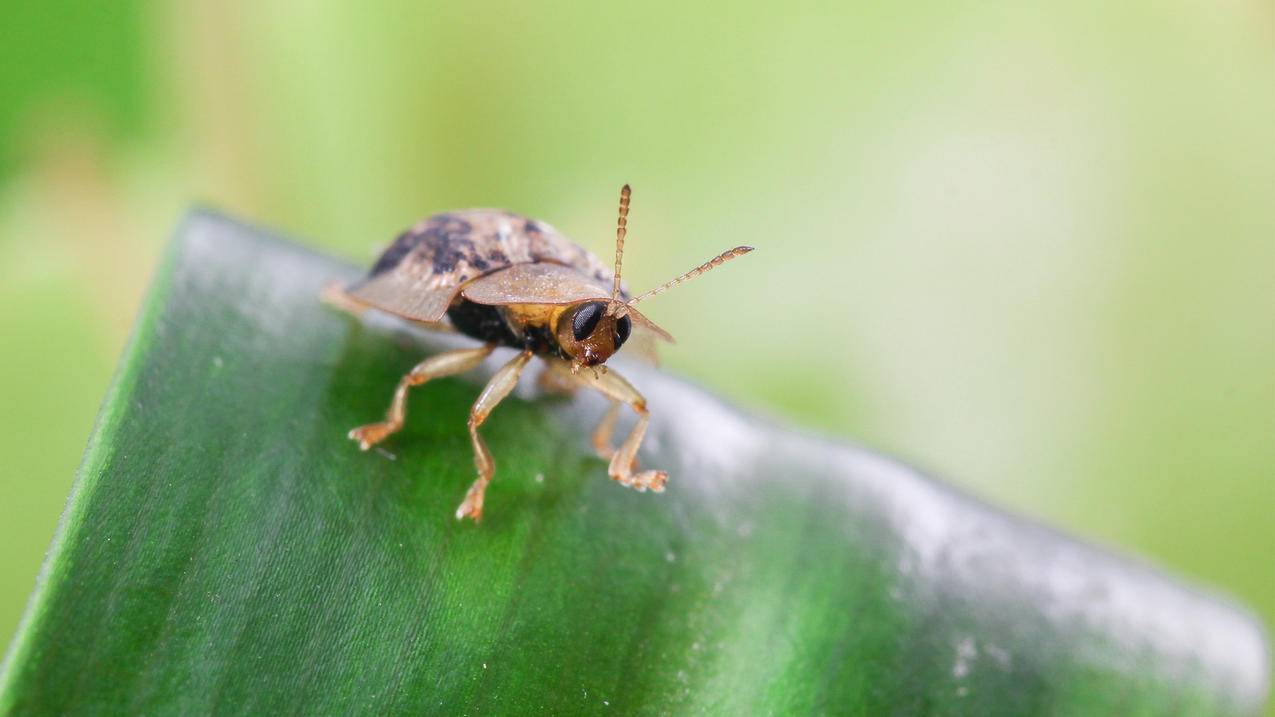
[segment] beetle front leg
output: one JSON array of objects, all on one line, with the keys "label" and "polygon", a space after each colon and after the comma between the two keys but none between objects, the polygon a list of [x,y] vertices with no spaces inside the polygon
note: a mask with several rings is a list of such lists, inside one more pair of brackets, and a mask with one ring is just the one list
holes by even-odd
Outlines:
[{"label": "beetle front leg", "polygon": [[[666,471],[650,470],[635,472],[637,462],[636,455],[649,423],[649,414],[644,397],[626,380],[613,369],[605,373],[584,371],[576,375],[578,381],[612,399],[613,403],[594,435],[595,448],[601,453],[604,447],[609,448],[610,433],[613,429],[620,402],[628,404],[638,416],[637,422],[626,439],[611,455],[608,472],[612,479],[623,485],[641,491],[663,492],[667,481]],[[599,446],[599,439],[605,439],[605,443]]]},{"label": "beetle front leg", "polygon": [[613,458],[616,451],[611,444],[615,426],[617,421],[621,404],[618,400],[613,399],[607,412],[597,426],[592,436],[592,445],[599,456],[605,460]]},{"label": "beetle front leg", "polygon": [[545,369],[539,373],[536,380],[540,390],[546,394],[562,395],[571,396],[582,386],[568,371],[557,370],[549,364],[562,362],[547,358]]},{"label": "beetle front leg", "polygon": [[476,522],[481,519],[485,490],[494,475],[495,464],[490,452],[478,431],[493,410],[516,386],[522,370],[533,355],[531,351],[523,351],[496,372],[480,394],[471,409],[468,426],[474,451],[475,465],[478,475],[456,512],[456,519],[470,517]]}]

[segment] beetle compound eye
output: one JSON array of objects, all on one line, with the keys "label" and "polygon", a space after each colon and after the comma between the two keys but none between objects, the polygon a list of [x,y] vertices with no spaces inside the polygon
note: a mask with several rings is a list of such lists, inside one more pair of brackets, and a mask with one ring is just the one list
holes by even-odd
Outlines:
[{"label": "beetle compound eye", "polygon": [[589,337],[596,327],[603,313],[604,305],[599,302],[593,302],[580,307],[573,316],[572,327],[574,338],[578,341],[582,341]]},{"label": "beetle compound eye", "polygon": [[631,331],[631,320],[627,315],[620,318],[616,323],[615,347],[618,348],[623,345],[630,335]]}]

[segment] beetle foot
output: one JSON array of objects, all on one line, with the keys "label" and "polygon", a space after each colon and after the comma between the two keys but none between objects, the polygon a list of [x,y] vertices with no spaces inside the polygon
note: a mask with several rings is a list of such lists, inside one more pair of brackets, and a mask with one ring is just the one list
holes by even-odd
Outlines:
[{"label": "beetle foot", "polygon": [[485,490],[488,482],[480,478],[471,485],[464,499],[454,515],[458,521],[467,517],[473,519],[476,523],[481,521]]},{"label": "beetle foot", "polygon": [[622,485],[643,492],[649,490],[656,493],[662,493],[665,489],[668,476],[667,471],[647,470],[635,474],[631,473],[619,475],[612,475],[613,479]]},{"label": "beetle foot", "polygon": [[381,422],[366,425],[352,429],[347,434],[349,438],[357,442],[361,450],[366,451],[379,443],[399,428],[387,422]]}]

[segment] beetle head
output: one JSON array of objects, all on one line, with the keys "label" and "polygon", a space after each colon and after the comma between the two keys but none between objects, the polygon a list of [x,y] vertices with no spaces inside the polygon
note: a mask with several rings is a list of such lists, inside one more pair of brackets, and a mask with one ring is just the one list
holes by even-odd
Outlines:
[{"label": "beetle head", "polygon": [[628,339],[634,320],[670,342],[673,338],[636,312],[634,305],[699,276],[717,266],[753,250],[750,246],[741,246],[725,251],[694,269],[627,301],[623,297],[621,278],[624,248],[631,197],[631,188],[626,183],[621,190],[616,236],[615,265],[612,290],[609,299],[591,299],[568,306],[560,313],[555,330],[556,337],[561,348],[572,360],[572,372],[576,372],[582,367],[596,367],[605,363]]},{"label": "beetle head", "polygon": [[560,316],[555,331],[559,345],[573,360],[576,365],[591,367],[605,363],[624,343],[630,335],[632,323],[628,316],[617,316],[607,311],[608,302],[601,300],[590,300],[570,306]]}]

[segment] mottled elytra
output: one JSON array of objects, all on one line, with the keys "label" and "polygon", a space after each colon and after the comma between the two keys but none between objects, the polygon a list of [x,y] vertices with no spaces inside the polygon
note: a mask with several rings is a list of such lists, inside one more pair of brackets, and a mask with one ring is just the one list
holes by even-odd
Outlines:
[{"label": "mottled elytra", "polygon": [[[435,378],[456,374],[476,367],[499,346],[515,348],[520,352],[494,374],[471,409],[468,423],[478,475],[455,514],[457,518],[481,519],[485,490],[494,475],[495,463],[478,430],[499,402],[511,392],[532,355],[541,357],[548,367],[541,377],[544,386],[569,390],[592,388],[610,399],[611,405],[593,435],[593,446],[609,462],[608,475],[625,487],[662,492],[668,475],[658,470],[638,471],[636,455],[650,418],[645,399],[618,373],[603,364],[637,332],[670,342],[672,337],[634,308],[635,304],[693,278],[726,261],[751,251],[752,247],[739,246],[658,287],[631,299],[621,286],[621,270],[631,192],[627,184],[621,190],[614,271],[548,225],[508,211],[481,209],[445,213],[428,217],[400,235],[375,262],[367,276],[347,287],[329,287],[324,300],[356,315],[372,307],[430,327],[453,329],[483,342],[477,347],[450,351],[425,359],[398,382],[385,420],[353,429],[348,435],[366,451],[403,427],[408,390]],[[617,450],[611,440],[621,403],[629,405],[639,419]]]}]

